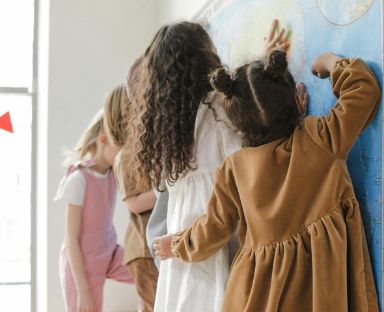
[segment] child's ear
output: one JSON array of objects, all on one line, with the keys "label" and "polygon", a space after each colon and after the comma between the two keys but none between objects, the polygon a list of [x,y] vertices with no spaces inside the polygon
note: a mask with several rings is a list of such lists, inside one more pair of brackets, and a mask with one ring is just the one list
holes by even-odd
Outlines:
[{"label": "child's ear", "polygon": [[107,138],[105,133],[101,133],[98,135],[98,139],[100,143],[105,144],[107,142]]}]

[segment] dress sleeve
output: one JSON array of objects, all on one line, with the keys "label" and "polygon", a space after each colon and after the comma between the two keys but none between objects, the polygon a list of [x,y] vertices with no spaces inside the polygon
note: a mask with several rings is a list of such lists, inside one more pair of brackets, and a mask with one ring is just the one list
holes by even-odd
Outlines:
[{"label": "dress sleeve", "polygon": [[72,204],[78,206],[83,206],[86,186],[86,182],[84,177],[80,170],[76,170],[67,177],[63,186],[62,192],[60,198],[63,201],[68,204]]},{"label": "dress sleeve", "polygon": [[[174,235],[172,242],[172,250],[176,256],[187,262],[193,262],[202,261],[215,253],[230,240],[237,227],[239,216],[239,202],[238,197],[233,195],[237,192],[230,170],[225,170],[225,162],[221,168],[217,170],[213,193],[208,204],[207,214],[201,217],[189,228]],[[228,188],[229,184],[233,188]]]},{"label": "dress sleeve", "polygon": [[344,59],[337,62],[331,74],[334,94],[338,99],[330,114],[321,118],[309,117],[305,118],[305,128],[313,140],[320,146],[328,152],[339,157],[346,158],[349,151],[360,134],[368,125],[373,119],[378,108],[380,93],[378,84],[374,75],[365,63],[359,59]]}]

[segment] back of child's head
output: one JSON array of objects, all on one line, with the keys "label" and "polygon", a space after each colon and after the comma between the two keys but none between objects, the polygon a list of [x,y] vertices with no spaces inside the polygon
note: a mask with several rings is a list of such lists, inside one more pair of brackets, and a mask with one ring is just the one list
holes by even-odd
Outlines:
[{"label": "back of child's head", "polygon": [[209,82],[208,76],[211,70],[220,66],[221,62],[217,54],[213,43],[208,34],[200,24],[188,22],[181,22],[175,24],[164,26],[157,32],[153,40],[145,53],[145,61],[148,77],[144,96],[148,106],[154,105],[159,106],[165,105],[169,114],[182,114],[189,115],[190,112],[196,111],[201,101],[212,88]]},{"label": "back of child's head", "polygon": [[200,24],[187,22],[182,22],[162,27],[157,33],[145,53],[147,83],[143,95],[146,105],[146,110],[142,118],[144,130],[140,137],[141,150],[138,154],[138,158],[143,175],[148,177],[157,187],[161,181],[164,177],[171,183],[175,182],[183,172],[193,169],[191,163],[193,158],[194,136],[194,127],[197,111],[201,103],[212,88],[209,82],[209,73],[221,64],[220,59],[208,34]]},{"label": "back of child's head", "polygon": [[130,106],[130,101],[127,95],[127,88],[126,84],[120,84],[107,94],[104,104],[104,123],[105,131],[109,140],[115,145],[119,146],[123,146],[127,141],[126,124],[126,120],[124,115],[124,111]]},{"label": "back of child's head", "polygon": [[100,133],[104,132],[103,117],[103,109],[94,116],[90,123],[81,137],[75,149],[66,153],[67,156],[64,162],[64,166],[74,165],[80,162],[91,160],[95,155],[97,151],[97,139]]},{"label": "back of child's head", "polygon": [[273,50],[265,59],[261,59],[242,66],[235,70],[232,77],[222,66],[211,73],[211,84],[216,90],[224,95],[224,107],[228,116],[234,125],[241,133],[243,146],[257,146],[268,143],[279,138],[288,137],[292,134],[300,119],[300,115],[296,105],[295,92],[295,82],[287,67],[286,53],[279,50]]},{"label": "back of child's head", "polygon": [[139,95],[138,88],[140,88],[141,84],[146,82],[144,68],[145,70],[145,60],[144,55],[140,55],[133,63],[130,67],[129,70],[127,78],[127,93],[128,97],[130,100],[134,100],[137,95]]},{"label": "back of child's head", "polygon": [[131,66],[127,78],[127,90],[128,102],[129,104],[124,107],[123,112],[125,121],[127,140],[131,146],[132,151],[134,150],[138,151],[139,135],[142,131],[142,117],[146,110],[146,104],[143,95],[143,91],[147,85],[148,75],[146,69],[146,60],[143,54],[137,58]]},{"label": "back of child's head", "polygon": [[192,69],[191,78],[195,76],[199,76],[206,79],[204,75],[209,73],[209,70],[220,65],[220,60],[217,54],[213,43],[209,35],[201,25],[197,23],[187,22],[182,22],[163,26],[156,34],[145,53],[150,71],[159,75],[161,79],[168,78],[163,75],[170,71],[173,75],[181,77],[186,74],[187,69]]},{"label": "back of child's head", "polygon": [[142,132],[141,118],[145,109],[145,104],[140,90],[146,82],[145,65],[145,60],[144,56],[140,56],[134,61],[129,70],[126,83],[116,87],[107,95],[104,105],[104,117],[105,131],[110,141],[121,148],[121,150],[114,163],[114,171],[123,196],[141,193],[150,190],[150,187],[145,188],[141,183],[136,156],[138,151],[139,139],[138,133]]}]

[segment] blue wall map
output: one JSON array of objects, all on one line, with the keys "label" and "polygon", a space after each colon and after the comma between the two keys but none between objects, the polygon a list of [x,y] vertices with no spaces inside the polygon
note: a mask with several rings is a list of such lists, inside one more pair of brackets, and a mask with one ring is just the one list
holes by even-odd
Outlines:
[{"label": "blue wall map", "polygon": [[[314,58],[324,52],[331,51],[343,56],[363,58],[371,67],[382,85],[383,52],[382,5],[381,0],[219,0],[210,2],[196,17],[208,22],[209,30],[223,62],[233,68],[261,54],[263,47],[263,37],[267,35],[272,20],[277,17],[283,26],[290,30],[292,44],[289,52],[291,71],[297,81],[302,81],[306,84],[310,97],[309,113],[315,115],[327,114],[335,102],[329,80],[321,80],[311,75],[311,65]],[[382,119],[382,107],[374,121],[363,133],[351,151],[347,163],[353,182],[356,194],[360,204],[378,292],[381,305],[382,281]]]}]

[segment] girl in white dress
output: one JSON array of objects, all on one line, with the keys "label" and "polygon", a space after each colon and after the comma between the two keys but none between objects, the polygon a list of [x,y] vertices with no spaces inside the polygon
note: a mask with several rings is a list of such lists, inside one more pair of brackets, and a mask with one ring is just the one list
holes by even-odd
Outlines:
[{"label": "girl in white dress", "polygon": [[[174,233],[192,225],[197,218],[206,213],[207,204],[213,188],[213,176],[215,171],[225,158],[240,148],[240,138],[234,131],[222,107],[220,98],[213,93],[209,80],[210,71],[222,65],[208,33],[197,23],[182,22],[173,25],[161,27],[145,53],[149,78],[143,91],[143,96],[147,107],[143,119],[143,131],[140,138],[141,150],[137,156],[141,175],[146,183],[159,189],[163,181],[169,194],[167,217],[167,231]],[[214,312],[221,310],[230,264],[228,246],[224,246],[218,253],[206,260],[196,263],[186,263],[174,258],[161,263],[154,311],[161,312],[183,311]],[[275,26],[272,35],[267,41],[273,47],[284,44],[282,34],[275,37]]]}]

